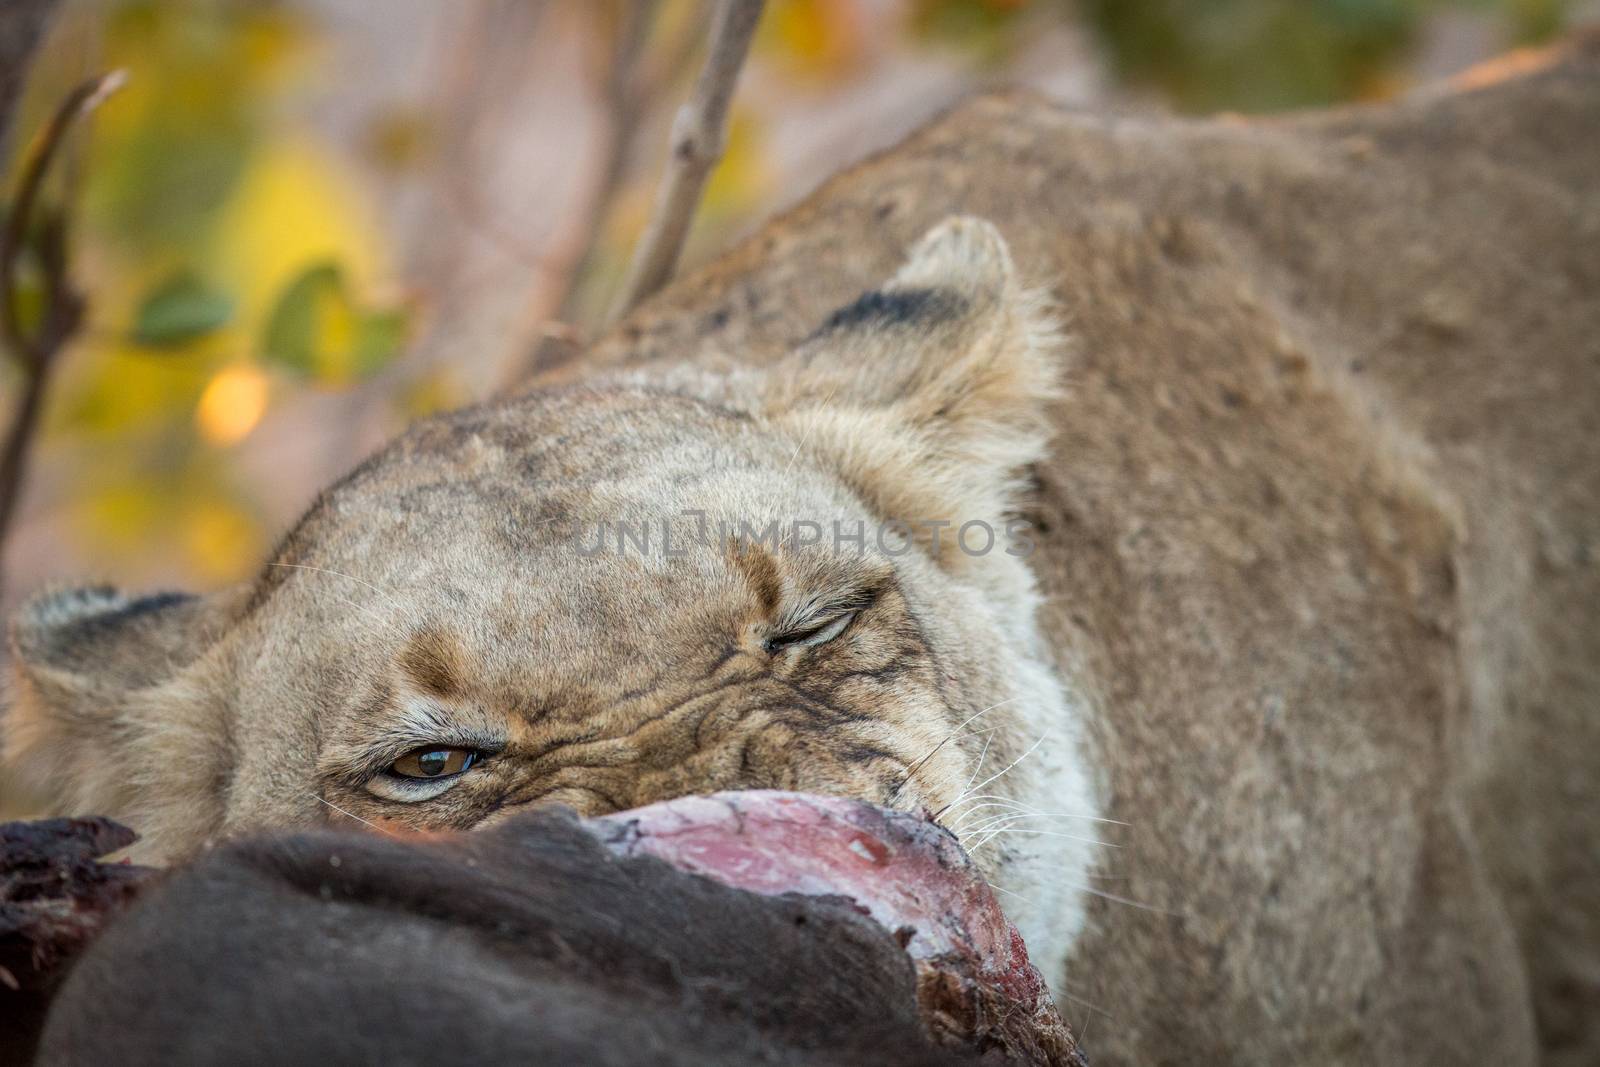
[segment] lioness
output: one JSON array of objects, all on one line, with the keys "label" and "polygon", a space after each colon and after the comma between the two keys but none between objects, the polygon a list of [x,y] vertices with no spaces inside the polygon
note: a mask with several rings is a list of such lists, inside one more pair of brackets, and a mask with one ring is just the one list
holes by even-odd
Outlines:
[{"label": "lioness", "polygon": [[1592,424],[1600,405],[1600,62],[1590,41],[1521,80],[1380,109],[1257,123],[1100,121],[1016,95],[980,99],[846,177],[638,314],[588,355],[585,374],[420,425],[322,495],[251,584],[201,597],[81,590],[41,596],[12,625],[18,681],[7,728],[11,765],[56,789],[64,807],[127,818],[162,859],[251,828],[345,820],[428,828],[492,825],[523,805],[560,802],[592,815],[684,793],[764,786],[844,794],[933,813],[973,849],[1101,1063],[1600,1063],[1600,448]]}]

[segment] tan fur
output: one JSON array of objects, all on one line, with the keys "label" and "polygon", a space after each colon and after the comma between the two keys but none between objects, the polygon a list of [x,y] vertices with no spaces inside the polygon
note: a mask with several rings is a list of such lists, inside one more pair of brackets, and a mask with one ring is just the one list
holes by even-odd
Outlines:
[{"label": "tan fur", "polygon": [[[483,825],[522,803],[561,801],[595,812],[716,788],[780,785],[940,809],[1025,755],[982,791],[1056,816],[989,840],[959,804],[946,813],[1002,888],[1099,1063],[1596,1063],[1600,1052],[1600,454],[1592,423],[1600,404],[1600,47],[1589,41],[1520,80],[1386,109],[1256,123],[1101,121],[1015,95],[977,100],[827,188],[709,269],[668,290],[590,355],[609,370],[421,425],[322,497],[251,587],[198,601],[132,607],[111,595],[43,597],[12,628],[20,671],[8,732],[13,765],[56,787],[66,806],[133,817],[156,854],[179,856],[215,834],[334,818],[428,827]],[[1033,522],[1034,554],[970,556],[922,532],[914,552],[854,556],[715,536],[683,557],[577,554],[600,519],[665,519],[687,545],[698,508],[711,518],[1002,520],[1017,507]],[[433,800],[401,804],[371,791],[360,766],[445,735],[504,749]],[[876,597],[834,644],[771,654],[761,641],[820,595],[867,589]],[[1074,337],[1065,397],[1059,395],[1056,314],[1030,285],[1047,284]],[[873,286],[880,295],[818,330],[832,311]]]}]

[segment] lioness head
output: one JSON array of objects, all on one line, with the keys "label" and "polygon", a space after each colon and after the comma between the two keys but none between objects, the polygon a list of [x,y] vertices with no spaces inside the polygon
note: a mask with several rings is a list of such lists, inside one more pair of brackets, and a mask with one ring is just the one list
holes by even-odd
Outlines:
[{"label": "lioness head", "polygon": [[[1011,515],[1019,480],[1045,447],[1058,372],[1055,331],[1040,297],[1020,286],[1003,240],[988,223],[956,218],[928,233],[894,277],[835,314],[770,369],[713,370],[689,352],[681,362],[619,373],[423,422],[320,496],[253,583],[207,596],[126,596],[108,587],[44,595],[25,608],[11,626],[18,684],[6,727],[9,764],[55,792],[65,808],[119,815],[142,832],[147,856],[179,857],[214,837],[266,826],[346,820],[421,829],[487,826],[528,804],[561,803],[594,815],[684,794],[743,788],[803,789],[935,812],[974,847],[1029,811],[1092,813],[1092,799],[1076,753],[1076,719],[1035,626],[1030,534]],[[1063,899],[1089,863],[1087,844],[1045,831],[999,837],[977,851],[1033,944],[1069,936],[1079,919]]]}]

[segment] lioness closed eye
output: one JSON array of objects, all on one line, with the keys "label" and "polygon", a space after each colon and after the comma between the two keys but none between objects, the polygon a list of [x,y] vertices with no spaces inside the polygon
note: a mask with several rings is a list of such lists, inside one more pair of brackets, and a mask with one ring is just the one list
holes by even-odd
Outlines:
[{"label": "lioness closed eye", "polygon": [[[1079,758],[1078,716],[1036,625],[1028,540],[1013,514],[1026,466],[1043,452],[1060,369],[1056,326],[1039,295],[1024,286],[998,233],[987,222],[954,218],[926,235],[893,278],[832,315],[770,370],[712,371],[691,358],[423,422],[321,496],[250,585],[207,596],[133,599],[104,588],[38,598],[14,624],[20,683],[8,726],[11,764],[62,792],[65,805],[123,816],[143,833],[145,853],[170,860],[214,837],[260,827],[344,820],[433,828],[486,826],[529,804],[560,802],[592,815],[708,790],[771,787],[841,794],[937,813],[977,850],[1044,969],[1057,967],[1083,918],[1076,900],[1091,865],[1097,803]],[[996,830],[1037,813],[1051,820],[997,839]]]}]

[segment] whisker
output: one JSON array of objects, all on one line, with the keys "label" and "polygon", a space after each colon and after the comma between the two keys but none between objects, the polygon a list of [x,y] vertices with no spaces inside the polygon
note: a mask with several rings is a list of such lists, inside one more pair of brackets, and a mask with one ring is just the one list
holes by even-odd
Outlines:
[{"label": "whisker", "polygon": [[985,884],[995,891],[1014,897],[1036,908],[1040,907],[1036,902],[1029,898],[999,885],[995,883],[986,881]]},{"label": "whisker", "polygon": [[965,727],[978,718],[999,707],[1014,701],[1019,697],[1012,697],[993,704],[972,715],[956,726],[954,730],[948,735],[931,750],[908,766],[902,775],[903,779],[908,779],[913,772],[941,749],[947,743],[958,736]]},{"label": "whisker", "polygon": [[[996,726],[985,728],[959,732],[951,735],[945,741],[958,739],[964,737],[980,737],[991,738],[995,734],[1008,728],[1004,726]],[[920,760],[916,761],[909,765],[901,772],[903,781],[913,771],[934,752],[930,752]]]},{"label": "whisker", "polygon": [[[1073,995],[1062,985],[1058,992],[1061,997],[1088,1010],[1114,1020],[1113,1016],[1103,1008],[1093,1003]],[[984,883],[997,892],[1013,897],[1036,908],[1038,904],[1030,898],[992,882]],[[1085,1026],[1072,1028],[1080,1044],[1087,1029],[1087,1021]]]},{"label": "whisker", "polygon": [[[1077,1049],[1081,1050],[1087,1039],[1087,1033],[1089,1025],[1093,1020],[1093,1015],[1085,1017],[1084,1025],[1079,1029],[1075,1031]],[[1107,1018],[1114,1021],[1114,1017],[1107,1014]]]},{"label": "whisker", "polygon": [[[989,830],[999,830],[1027,819],[1070,819],[1071,816],[1054,811],[1002,811],[1002,813],[983,817],[966,828],[967,833],[983,833]],[[969,811],[976,811],[975,807]]]},{"label": "whisker", "polygon": [[1122,848],[1119,844],[1083,836],[1048,830],[1008,828],[1003,828],[989,831],[982,841],[967,849],[969,853],[974,852],[984,844],[996,837],[1004,835],[1045,836],[1053,836],[1078,841],[1108,848]]},{"label": "whisker", "polygon": [[1068,888],[1090,894],[1110,901],[1153,913],[1176,917],[1183,917],[1181,913],[1137,901],[1090,887],[1073,883],[1066,883]]},{"label": "whisker", "polygon": [[303,570],[341,577],[361,584],[387,597],[398,595],[393,591],[385,589],[371,582],[349,574],[331,569],[308,565],[277,562],[270,562],[269,566],[282,568]]},{"label": "whisker", "polygon": [[[1028,812],[1001,814],[986,817],[967,829],[971,832],[977,833],[1001,825],[1008,825],[1015,822],[1030,819],[1049,818],[1072,819],[1105,823],[1115,822],[1096,817],[1062,812]],[[979,805],[967,811],[969,815],[985,805]]]},{"label": "whisker", "polygon": [[[304,565],[273,562],[268,566],[304,570],[341,577],[366,586],[377,592],[387,601],[394,599],[397,594],[354,576],[324,568]],[[341,602],[379,624],[386,624],[391,621],[389,616],[371,606],[361,604],[347,597],[332,594]]]},{"label": "whisker", "polygon": [[[1041,745],[1048,735],[1042,735],[1036,742],[1003,769],[974,788],[982,789],[1007,773],[1030,755]],[[947,805],[945,809],[942,809],[934,814],[935,819],[952,805]],[[957,803],[962,798],[958,797]]]},{"label": "whisker", "polygon": [[332,597],[358,614],[366,616],[369,625],[384,625],[392,621],[390,617],[386,615],[373,606],[361,604],[347,597],[334,593],[329,593]]},{"label": "whisker", "polygon": [[[808,440],[816,424],[815,420],[809,421],[784,470],[783,474],[785,477]],[[829,391],[818,406],[819,410],[825,408],[839,387],[837,382]]]},{"label": "whisker", "polygon": [[[1019,810],[1030,811],[1037,810],[1017,802],[1012,798],[997,794],[975,794],[970,796],[960,796],[938,812],[939,816],[971,802],[980,800],[991,801],[997,804],[1007,804]],[[987,805],[977,805],[973,810]]]},{"label": "whisker", "polygon": [[973,781],[980,772],[993,739],[993,730],[985,739],[971,774],[964,784],[960,793],[964,795],[971,786]]},{"label": "whisker", "polygon": [[[1092,1003],[1075,996],[1063,989],[1059,992],[1063,998],[1075,1004],[1114,1021],[1114,1016],[1104,1009]],[[1087,1019],[1083,1028],[1075,1029],[1075,1034],[1080,1044],[1087,1029]]]},{"label": "whisker", "polygon": [[960,834],[968,827],[968,821],[978,812],[984,809],[999,808],[1004,809],[1003,815],[986,816],[980,816],[980,821],[988,821],[991,817],[998,818],[1017,813],[1034,813],[1036,809],[1017,803],[997,799],[973,805],[946,827],[953,833]]},{"label": "whisker", "polygon": [[[995,825],[1027,818],[1051,818],[1072,819],[1113,825],[1128,826],[1124,822],[1097,816],[1065,812],[1046,812],[1022,803],[993,795],[984,795],[992,798],[969,808],[946,827],[956,834],[978,832]],[[980,816],[975,824],[970,821],[980,810],[1000,808],[1001,812]]]},{"label": "whisker", "polygon": [[398,837],[394,832],[376,824],[337,805],[316,793],[308,791],[308,795],[325,805],[342,814],[387,835]]}]

